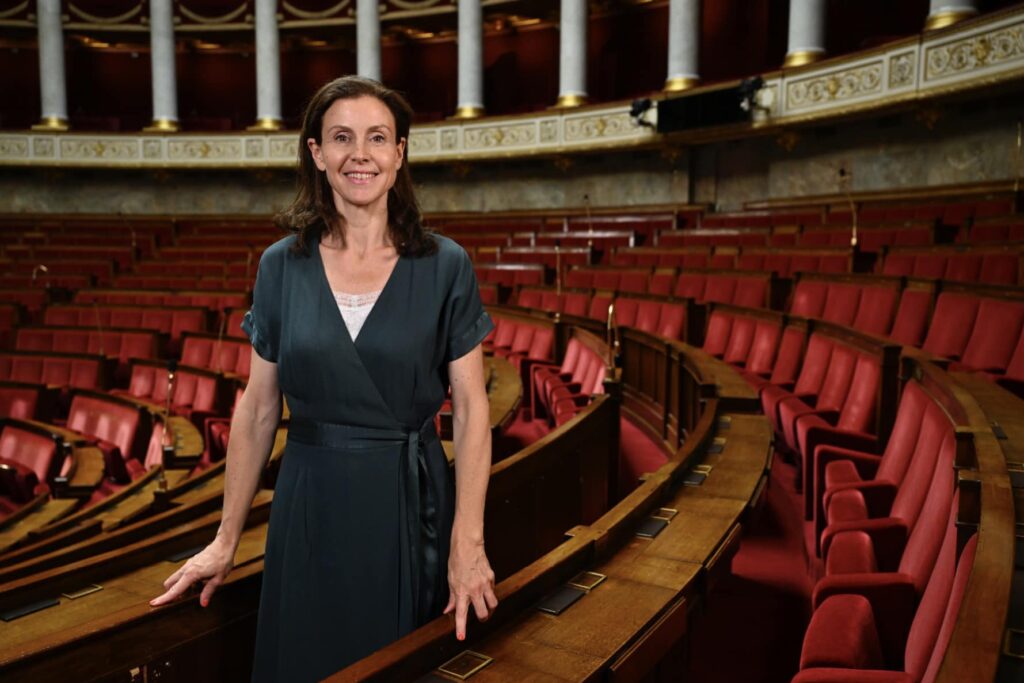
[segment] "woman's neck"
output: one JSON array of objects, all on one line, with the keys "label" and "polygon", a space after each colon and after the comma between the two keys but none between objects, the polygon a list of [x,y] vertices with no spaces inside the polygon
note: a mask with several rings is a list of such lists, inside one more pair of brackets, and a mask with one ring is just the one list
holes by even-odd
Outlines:
[{"label": "woman's neck", "polygon": [[[347,206],[341,211],[345,248],[359,255],[364,256],[376,250],[390,246],[386,204],[379,208],[373,207]],[[341,240],[334,234],[337,230],[332,230],[330,235],[325,236],[326,246],[337,248],[341,246]]]}]

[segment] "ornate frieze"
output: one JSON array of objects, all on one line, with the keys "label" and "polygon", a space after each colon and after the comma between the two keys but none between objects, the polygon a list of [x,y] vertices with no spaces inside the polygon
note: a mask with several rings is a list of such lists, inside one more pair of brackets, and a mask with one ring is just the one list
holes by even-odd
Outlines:
[{"label": "ornate frieze", "polygon": [[[752,109],[751,127],[767,127],[829,119],[856,110],[868,110],[973,88],[977,85],[1024,78],[1024,8],[969,22],[958,28],[931,33],[874,50],[768,75]],[[297,132],[249,132],[234,134],[99,134],[34,131],[0,134],[0,165],[178,168],[255,167],[289,168],[295,165],[300,144]],[[659,137],[653,128],[639,125],[629,114],[629,102],[577,109],[540,111],[532,115],[447,121],[413,127],[408,144],[412,163],[432,163],[542,155],[557,156],[578,151],[633,148],[658,144]],[[719,129],[708,129],[679,135],[675,143],[696,142],[722,135]],[[455,5],[424,0],[402,0],[406,5],[427,11]],[[331,9],[342,13],[352,2],[346,0]],[[392,11],[411,11],[392,1],[388,6]]]}]

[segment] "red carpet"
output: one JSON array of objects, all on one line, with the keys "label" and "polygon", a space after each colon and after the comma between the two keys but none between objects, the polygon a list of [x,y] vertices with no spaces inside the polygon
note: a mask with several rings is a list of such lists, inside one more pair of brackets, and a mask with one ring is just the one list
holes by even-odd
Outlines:
[{"label": "red carpet", "polygon": [[695,619],[691,633],[691,655],[686,680],[703,683],[787,683],[797,671],[803,634],[809,619],[810,596],[813,585],[807,574],[804,550],[801,495],[793,487],[795,469],[776,457],[764,501],[754,513],[742,539],[740,549],[733,561],[732,575],[720,582],[710,597],[706,612]]}]

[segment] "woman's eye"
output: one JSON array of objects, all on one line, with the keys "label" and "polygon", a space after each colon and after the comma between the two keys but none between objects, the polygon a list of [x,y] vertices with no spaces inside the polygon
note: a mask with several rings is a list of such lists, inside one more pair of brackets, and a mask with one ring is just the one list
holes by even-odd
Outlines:
[{"label": "woman's eye", "polygon": [[386,140],[385,136],[379,134],[371,137],[371,141],[377,144],[383,144]]},{"label": "woman's eye", "polygon": [[335,141],[340,143],[344,143],[349,141],[349,136],[348,136],[344,134],[340,134],[335,136]]}]

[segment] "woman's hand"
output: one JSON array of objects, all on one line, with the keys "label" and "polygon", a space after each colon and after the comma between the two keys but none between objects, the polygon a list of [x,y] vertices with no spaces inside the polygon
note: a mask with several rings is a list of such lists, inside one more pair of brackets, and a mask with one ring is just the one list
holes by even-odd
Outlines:
[{"label": "woman's hand", "polygon": [[450,589],[450,598],[443,614],[448,614],[455,610],[456,636],[460,641],[465,639],[467,617],[470,603],[472,603],[478,620],[482,622],[487,620],[498,603],[494,590],[494,574],[486,557],[483,541],[463,541],[453,538],[448,565],[448,577]]},{"label": "woman's hand", "polygon": [[216,538],[215,540],[199,553],[192,557],[163,583],[166,592],[149,602],[154,607],[166,604],[180,597],[193,585],[201,581],[205,584],[200,596],[200,603],[203,607],[207,606],[216,588],[221,585],[233,566],[234,548]]}]

